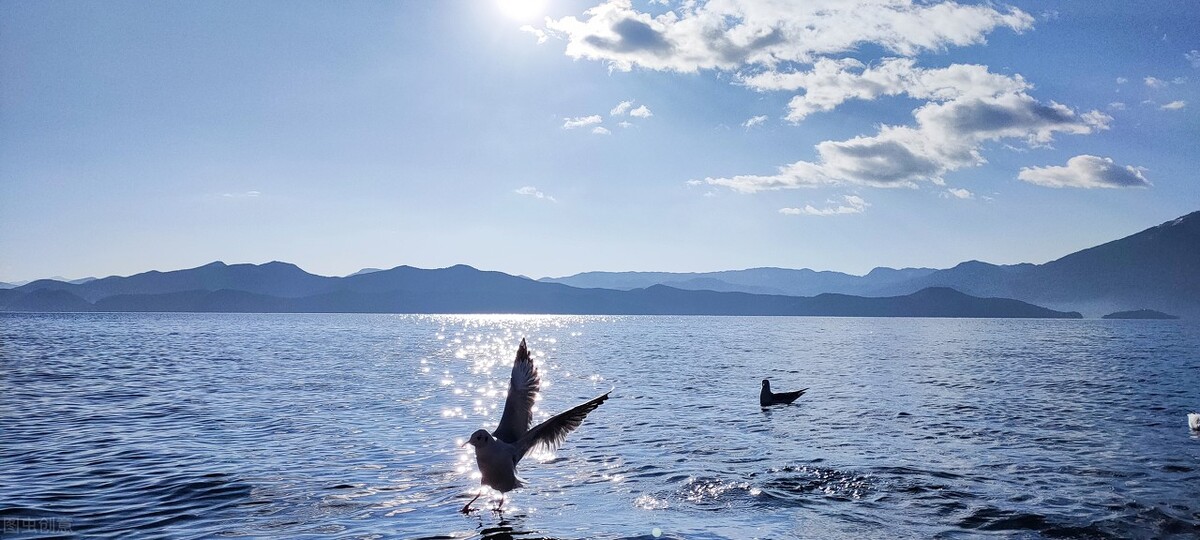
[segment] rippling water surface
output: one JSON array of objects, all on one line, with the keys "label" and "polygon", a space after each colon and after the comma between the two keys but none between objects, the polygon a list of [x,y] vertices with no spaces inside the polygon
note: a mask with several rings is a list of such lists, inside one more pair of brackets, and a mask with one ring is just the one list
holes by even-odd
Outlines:
[{"label": "rippling water surface", "polygon": [[[0,511],[5,537],[70,536],[437,538],[778,538],[1005,537],[1148,538],[1200,536],[1200,438],[1186,428],[1186,413],[1200,408],[1200,327],[1183,321],[1100,321],[795,318],[162,314],[0,315]],[[501,514],[484,497],[470,516],[457,513],[479,485],[471,449],[459,446],[472,431],[498,422],[516,344],[527,337],[545,383],[538,414],[544,418],[614,387],[612,395],[558,451],[525,459],[519,468],[530,486],[509,494]],[[812,387],[795,405],[763,411],[757,405],[758,382],[768,376],[778,390]]]}]

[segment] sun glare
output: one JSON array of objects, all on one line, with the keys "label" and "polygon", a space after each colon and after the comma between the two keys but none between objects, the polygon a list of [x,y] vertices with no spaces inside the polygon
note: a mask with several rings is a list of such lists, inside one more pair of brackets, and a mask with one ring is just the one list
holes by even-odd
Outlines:
[{"label": "sun glare", "polygon": [[545,6],[546,0],[496,0],[500,11],[510,18],[518,20],[530,20],[535,18],[542,14]]}]

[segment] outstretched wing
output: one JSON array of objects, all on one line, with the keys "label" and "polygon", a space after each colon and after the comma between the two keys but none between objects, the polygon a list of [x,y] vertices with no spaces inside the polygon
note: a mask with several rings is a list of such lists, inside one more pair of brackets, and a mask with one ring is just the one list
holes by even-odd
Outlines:
[{"label": "outstretched wing", "polygon": [[806,388],[798,391],[775,393],[774,396],[776,403],[782,403],[789,404],[795,401],[799,397],[803,395],[808,389]]},{"label": "outstretched wing", "polygon": [[556,448],[562,443],[570,432],[579,427],[587,415],[605,401],[609,396],[611,390],[602,395],[551,418],[541,423],[530,430],[514,444],[516,451],[515,461],[519,461],[523,456],[533,448],[543,446],[551,449]]},{"label": "outstretched wing", "polygon": [[536,395],[540,387],[540,378],[536,368],[531,359],[524,339],[521,340],[512,369],[509,389],[504,408],[498,427],[493,433],[493,437],[510,444],[514,444],[527,432],[532,421],[532,410]]}]

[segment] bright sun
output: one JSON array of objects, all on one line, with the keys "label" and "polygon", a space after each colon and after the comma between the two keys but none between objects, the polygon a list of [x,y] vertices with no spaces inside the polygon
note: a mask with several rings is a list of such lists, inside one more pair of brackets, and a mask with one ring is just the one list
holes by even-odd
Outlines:
[{"label": "bright sun", "polygon": [[496,0],[499,8],[504,14],[513,19],[520,20],[529,20],[537,17],[543,13],[546,0]]}]

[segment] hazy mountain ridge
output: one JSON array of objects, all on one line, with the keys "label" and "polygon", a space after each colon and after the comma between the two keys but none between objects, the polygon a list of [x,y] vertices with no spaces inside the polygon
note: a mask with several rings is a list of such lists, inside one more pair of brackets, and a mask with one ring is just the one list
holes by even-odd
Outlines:
[{"label": "hazy mountain ridge", "polygon": [[64,289],[42,288],[23,291],[0,291],[0,311],[84,311],[275,312],[487,313],[662,315],[878,316],[882,317],[1079,318],[1080,314],[1051,310],[1015,300],[971,297],[950,289],[930,289],[911,295],[889,298],[872,298],[833,294],[805,297],[709,291],[688,291],[660,285],[627,291],[576,288],[554,283],[542,283],[497,272],[480,271],[463,265],[444,269],[426,270],[404,267],[359,276],[375,276],[372,280],[345,278],[337,290],[303,297],[278,297],[231,289],[178,291],[154,294],[123,294],[105,297],[92,304]]},{"label": "hazy mountain ridge", "polygon": [[1073,253],[1041,265],[998,266],[974,261],[894,285],[880,288],[877,293],[883,295],[906,294],[929,287],[950,287],[971,295],[1008,297],[1059,309],[1077,310],[1095,317],[1108,312],[1145,308],[1200,317],[1200,212],[1195,212],[1132,235]]},{"label": "hazy mountain ridge", "polygon": [[881,287],[937,272],[931,268],[912,268],[896,269],[880,267],[863,276],[858,276],[841,272],[769,267],[760,267],[741,270],[692,273],[650,272],[587,272],[565,277],[543,278],[539,281],[564,284],[577,287],[627,290],[661,284],[688,290],[716,290],[799,296],[810,296],[826,293],[835,293],[861,295],[872,293]]},{"label": "hazy mountain ridge", "polygon": [[591,272],[542,280],[583,287],[629,288],[659,283],[685,288],[750,292],[774,291],[801,296],[825,293],[838,293],[865,296],[902,296],[932,287],[948,287],[974,296],[1012,298],[1060,310],[1079,311],[1094,317],[1115,311],[1148,308],[1200,318],[1200,212],[1195,212],[1132,235],[1070,254],[1045,264],[996,265],[980,261],[966,261],[948,269],[910,268],[898,270],[880,266],[864,276],[827,272],[765,268],[703,273],[627,272]]},{"label": "hazy mountain ridge", "polygon": [[[276,261],[259,265],[214,263],[190,269],[103,278],[76,283],[43,279],[12,289],[0,289],[0,311],[258,311],[488,313],[843,315],[896,316],[1067,316],[1075,310],[1093,316],[1130,309],[1150,309],[1192,317],[1200,314],[1200,211],[1123,238],[1071,254],[1045,264],[996,265],[971,260],[946,270],[877,268],[864,276],[804,269],[763,268],[707,273],[624,272],[591,272],[563,278],[535,280],[461,265],[432,270],[403,266],[336,277],[312,275],[293,264]],[[1044,306],[1056,310],[1043,315],[1029,315],[1026,307]]]},{"label": "hazy mountain ridge", "polygon": [[224,289],[238,290],[261,295],[285,297],[307,296],[333,290],[338,278],[319,276],[308,273],[293,264],[274,261],[260,265],[246,264],[227,265],[218,261],[195,268],[163,272],[151,271],[126,277],[113,276],[77,284],[51,280],[37,280],[15,289],[24,292],[49,289],[69,292],[89,302],[120,295],[138,295],[174,293],[197,290],[212,291]]},{"label": "hazy mountain ridge", "polygon": [[[291,264],[273,262],[261,265],[229,265],[214,263],[193,269],[168,272],[151,272],[79,285],[43,280],[13,290],[0,291],[0,309],[11,311],[124,311],[252,312],[509,313],[604,314],[904,316],[955,317],[1041,317],[1056,318],[1080,316],[1004,299],[976,298],[944,288],[891,298],[868,298],[829,294],[812,297],[684,290],[661,285],[624,291],[598,288],[587,289],[537,281],[493,271],[481,271],[465,265],[429,270],[407,266],[341,278],[330,278],[308,274]],[[287,292],[288,296],[264,293],[269,290]],[[97,298],[92,302],[79,294]],[[103,297],[105,291],[119,292]]]}]

